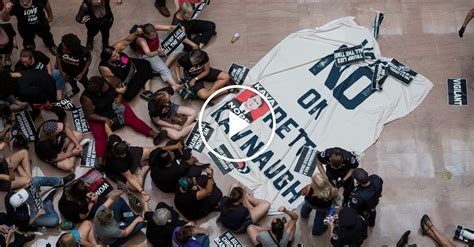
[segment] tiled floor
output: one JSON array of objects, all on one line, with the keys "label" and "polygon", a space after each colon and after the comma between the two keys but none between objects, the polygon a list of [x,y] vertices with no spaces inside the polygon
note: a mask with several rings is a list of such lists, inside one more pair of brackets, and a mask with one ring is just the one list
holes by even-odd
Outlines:
[{"label": "tiled floor", "polygon": [[[452,237],[457,224],[474,228],[474,163],[474,111],[472,107],[452,107],[447,105],[446,79],[453,77],[468,78],[469,94],[473,92],[472,87],[474,56],[474,22],[466,30],[464,38],[458,38],[457,32],[470,8],[474,7],[474,0],[237,0],[215,0],[205,11],[201,18],[216,21],[218,35],[205,50],[211,55],[211,64],[215,67],[226,70],[233,61],[251,67],[267,52],[288,34],[300,29],[316,27],[342,16],[355,16],[358,23],[370,27],[376,11],[383,11],[385,15],[378,40],[383,56],[397,58],[428,78],[433,82],[434,87],[420,106],[411,114],[386,126],[377,142],[365,152],[366,156],[361,163],[366,170],[379,175],[385,180],[383,197],[379,206],[376,227],[369,230],[369,237],[365,242],[365,246],[394,246],[400,235],[406,230],[413,230],[409,243],[416,243],[420,246],[434,246],[433,242],[419,233],[419,219],[424,213],[429,214],[440,231]],[[172,19],[161,17],[153,6],[153,0],[124,0],[123,6],[113,6],[115,22],[112,28],[112,41],[127,34],[132,24],[150,22],[169,23]],[[64,33],[74,32],[85,41],[85,28],[73,20],[81,0],[51,0],[55,18],[51,26],[57,42]],[[299,220],[296,241],[309,246],[329,246],[329,233],[317,238],[310,235],[311,221]],[[197,223],[210,229],[212,240],[224,231],[215,221],[217,214],[213,214]],[[127,128],[118,132],[134,145],[152,145],[151,140],[137,135]],[[152,192],[154,202],[163,200],[172,203],[173,195],[160,193],[148,178],[145,189]],[[34,174],[64,175],[41,163],[32,155],[34,162]],[[137,99],[131,103],[138,115],[149,122],[148,115],[141,99]],[[59,232],[51,230],[48,238],[38,238],[32,246],[45,246],[47,240],[54,245]],[[96,38],[93,63],[89,75],[97,75],[97,69],[100,39]],[[233,178],[218,175],[217,182],[224,192]],[[130,244],[144,244],[145,239],[143,233],[133,239]],[[231,45],[230,38],[234,32],[241,32],[240,40]],[[450,180],[443,180],[443,174],[446,170],[454,174]],[[201,106],[194,101],[185,103],[198,110]],[[153,89],[161,88],[162,82],[154,79]],[[250,245],[244,234],[238,237],[246,246]],[[78,167],[76,173],[80,176],[84,171]],[[172,1],[168,1],[168,6],[174,9]]]}]

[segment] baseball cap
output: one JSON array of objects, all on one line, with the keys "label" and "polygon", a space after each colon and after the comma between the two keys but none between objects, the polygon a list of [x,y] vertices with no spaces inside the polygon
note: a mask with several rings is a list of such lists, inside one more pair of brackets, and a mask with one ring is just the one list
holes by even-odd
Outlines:
[{"label": "baseball cap", "polygon": [[360,183],[364,184],[368,182],[369,181],[369,177],[367,172],[363,169],[361,168],[357,168],[353,170],[352,175],[355,180]]},{"label": "baseball cap", "polygon": [[171,222],[171,212],[166,208],[157,208],[152,217],[156,225],[161,226],[165,225],[170,222]]},{"label": "baseball cap", "polygon": [[9,201],[12,207],[16,208],[20,206],[28,199],[29,195],[28,191],[25,189],[21,189],[10,197]]}]

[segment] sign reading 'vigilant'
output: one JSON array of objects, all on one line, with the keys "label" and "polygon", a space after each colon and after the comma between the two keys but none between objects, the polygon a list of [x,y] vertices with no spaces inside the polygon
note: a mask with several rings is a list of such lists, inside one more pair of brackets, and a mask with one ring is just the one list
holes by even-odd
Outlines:
[{"label": "sign reading 'vigilant'", "polygon": [[454,105],[461,106],[468,105],[467,98],[467,80],[465,79],[448,79],[448,104],[450,105]]}]

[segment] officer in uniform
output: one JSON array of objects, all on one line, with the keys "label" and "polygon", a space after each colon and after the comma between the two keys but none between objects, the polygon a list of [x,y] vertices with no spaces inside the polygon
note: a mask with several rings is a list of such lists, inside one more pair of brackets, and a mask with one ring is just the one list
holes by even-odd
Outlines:
[{"label": "officer in uniform", "polygon": [[338,214],[338,220],[331,219],[328,223],[331,233],[331,244],[338,247],[341,246],[360,246],[367,237],[367,224],[365,220],[362,216],[358,215],[354,209],[346,207],[342,209]]},{"label": "officer in uniform", "polygon": [[376,207],[379,202],[379,198],[381,197],[383,181],[379,176],[374,174],[369,176],[367,172],[361,168],[355,168],[352,173],[354,178],[358,184],[354,190],[351,194],[350,199],[348,203],[348,207],[355,209],[357,213],[363,216],[368,222],[368,226],[372,227],[375,225],[376,211]]},{"label": "officer in uniform", "polygon": [[[341,148],[336,147],[334,148],[330,148],[318,153],[317,157],[319,162],[318,163],[318,167],[319,171],[323,174],[325,173],[332,184],[338,188],[343,187],[344,189],[343,198],[344,196],[343,205],[347,205],[351,193],[354,189],[354,181],[352,177],[352,171],[359,166],[359,164],[356,158],[352,153]],[[326,171],[324,171],[323,165],[326,165]]]}]

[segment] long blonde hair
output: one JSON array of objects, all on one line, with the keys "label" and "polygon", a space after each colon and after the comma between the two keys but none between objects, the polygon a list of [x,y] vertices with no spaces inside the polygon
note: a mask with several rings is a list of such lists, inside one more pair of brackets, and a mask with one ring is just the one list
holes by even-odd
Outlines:
[{"label": "long blonde hair", "polygon": [[311,196],[319,198],[330,199],[332,198],[331,194],[332,190],[332,186],[327,177],[320,173],[318,173],[312,177],[311,183],[311,187],[313,192]]},{"label": "long blonde hair", "polygon": [[181,14],[192,14],[194,10],[194,5],[192,3],[184,2],[181,5],[180,10],[179,10]]}]

